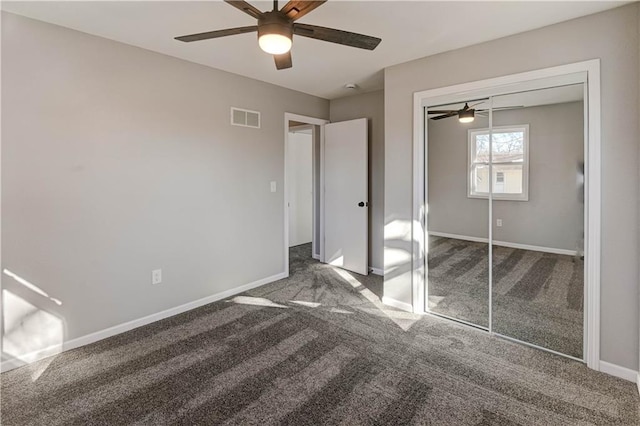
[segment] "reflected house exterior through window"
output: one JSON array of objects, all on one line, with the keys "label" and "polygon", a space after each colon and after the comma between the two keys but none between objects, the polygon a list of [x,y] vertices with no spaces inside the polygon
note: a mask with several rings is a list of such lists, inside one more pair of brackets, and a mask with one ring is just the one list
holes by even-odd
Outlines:
[{"label": "reflected house exterior through window", "polygon": [[473,129],[468,131],[469,161],[468,198],[488,198],[490,188],[489,181],[489,170],[492,169],[492,178],[493,198],[501,200],[517,200],[524,201],[528,200],[528,125],[504,127],[495,127],[492,133],[492,156],[489,155],[489,129]]}]

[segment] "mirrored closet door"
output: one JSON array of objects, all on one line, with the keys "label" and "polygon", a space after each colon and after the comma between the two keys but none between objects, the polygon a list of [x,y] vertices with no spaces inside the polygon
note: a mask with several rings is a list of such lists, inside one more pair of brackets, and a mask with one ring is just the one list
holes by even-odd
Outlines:
[{"label": "mirrored closet door", "polygon": [[[427,266],[428,272],[427,309],[431,312],[482,328],[489,328],[489,230],[488,226],[489,202],[486,197],[468,197],[469,175],[477,176],[476,180],[482,188],[488,188],[488,168],[489,138],[478,139],[473,147],[467,146],[467,126],[460,122],[458,111],[486,105],[487,99],[438,106],[427,110],[428,130],[428,143],[426,152],[427,172],[425,189],[428,194],[427,233]],[[489,126],[489,114],[487,110],[475,115],[475,124],[484,127]]]},{"label": "mirrored closet door", "polygon": [[584,243],[584,119],[583,84],[561,86],[492,97],[492,181],[493,185],[492,208],[492,310],[493,332],[577,358],[583,359]]},{"label": "mirrored closet door", "polygon": [[426,308],[427,312],[485,329],[495,334],[580,360],[584,359],[584,339],[585,141],[585,119],[584,84],[563,83],[509,91],[503,94],[425,108],[425,179],[427,262]]}]

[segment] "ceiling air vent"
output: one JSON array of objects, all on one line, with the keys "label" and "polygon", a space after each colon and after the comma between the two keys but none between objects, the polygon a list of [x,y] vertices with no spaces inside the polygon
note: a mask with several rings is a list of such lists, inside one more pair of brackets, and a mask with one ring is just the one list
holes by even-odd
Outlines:
[{"label": "ceiling air vent", "polygon": [[260,112],[231,107],[231,124],[237,126],[257,128],[260,128]]}]

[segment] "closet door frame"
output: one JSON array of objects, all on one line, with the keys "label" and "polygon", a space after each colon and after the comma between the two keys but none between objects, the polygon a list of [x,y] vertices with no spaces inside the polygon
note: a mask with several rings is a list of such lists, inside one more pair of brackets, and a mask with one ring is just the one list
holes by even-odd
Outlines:
[{"label": "closet door frame", "polygon": [[568,84],[584,83],[585,121],[585,248],[584,324],[583,328],[584,346],[584,360],[590,369],[600,370],[600,297],[601,174],[600,59],[587,61],[440,88],[414,92],[413,174],[412,239],[412,303],[414,312],[428,314],[426,306],[428,292],[426,252],[428,243],[426,224],[427,199],[425,174],[426,166],[427,123],[425,109],[431,106],[459,102],[469,99],[489,97],[528,90],[532,90]]}]

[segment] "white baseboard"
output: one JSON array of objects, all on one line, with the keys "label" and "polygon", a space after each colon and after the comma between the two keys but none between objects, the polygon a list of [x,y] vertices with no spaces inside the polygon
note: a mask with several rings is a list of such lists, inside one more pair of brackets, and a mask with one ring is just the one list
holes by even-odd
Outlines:
[{"label": "white baseboard", "polygon": [[633,382],[637,381],[639,376],[638,371],[634,370],[604,361],[599,361],[599,371],[603,372],[610,375],[626,380]]},{"label": "white baseboard", "polygon": [[402,310],[410,312],[413,312],[413,307],[411,304],[400,301],[386,296],[383,296],[382,301],[383,304]]},{"label": "white baseboard", "polygon": [[[493,245],[511,248],[526,250],[543,252],[563,255],[574,256],[578,253],[574,250],[562,249],[515,243],[494,240]],[[456,239],[477,242],[488,243],[488,238],[476,237],[454,234],[431,231],[429,231],[429,235],[434,236]]]},{"label": "white baseboard", "polygon": [[379,268],[375,268],[370,266],[369,269],[371,273],[376,275],[383,276],[384,276],[384,272],[383,270]]},{"label": "white baseboard", "polygon": [[636,382],[638,389],[639,395],[640,393],[640,373],[637,374]]},{"label": "white baseboard", "polygon": [[[284,272],[209,296],[172,308],[134,320],[63,342],[62,345],[57,345],[39,350],[23,356],[33,362],[69,350],[84,346],[133,329],[158,321],[235,295],[267,284],[288,277],[287,273]],[[17,358],[2,361],[0,365],[0,371],[5,372],[29,363]]]},{"label": "white baseboard", "polygon": [[56,355],[64,351],[64,350],[73,349],[73,347],[66,348],[65,343],[53,346],[52,346],[36,351],[24,355],[24,358],[30,361],[26,361],[17,358],[13,358],[0,362],[0,372],[3,373],[14,369],[48,357]]}]

